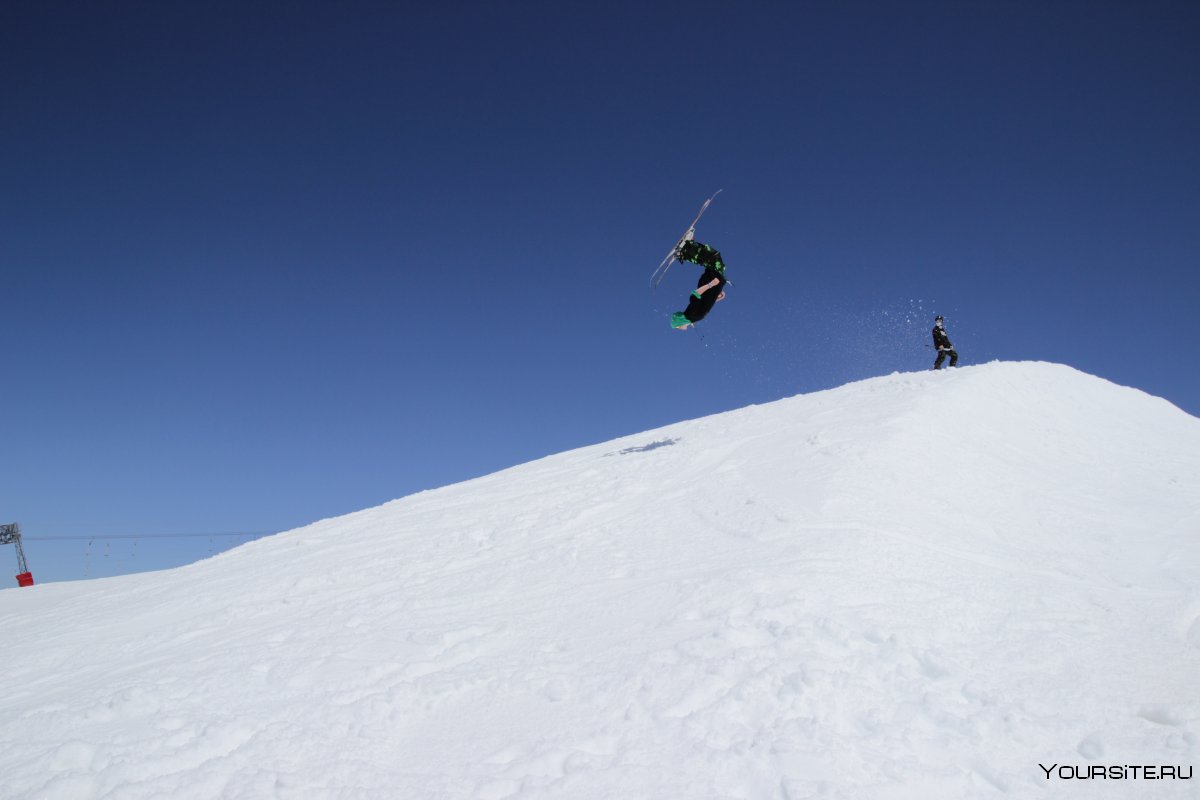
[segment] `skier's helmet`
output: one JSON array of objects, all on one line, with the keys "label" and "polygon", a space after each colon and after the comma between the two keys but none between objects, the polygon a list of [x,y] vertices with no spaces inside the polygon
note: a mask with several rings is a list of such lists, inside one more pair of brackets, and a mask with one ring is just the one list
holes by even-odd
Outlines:
[{"label": "skier's helmet", "polygon": [[935,323],[944,321],[944,319],[942,315],[939,315],[935,316]]}]

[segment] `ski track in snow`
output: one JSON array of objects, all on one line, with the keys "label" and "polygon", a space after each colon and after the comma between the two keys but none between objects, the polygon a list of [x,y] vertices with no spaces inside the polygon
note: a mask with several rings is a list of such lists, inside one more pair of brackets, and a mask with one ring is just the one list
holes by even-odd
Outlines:
[{"label": "ski track in snow", "polygon": [[138,800],[145,798],[797,798],[1199,797],[1196,781],[1048,781],[1037,764],[1197,764],[1200,717],[1200,422],[1157,399],[1053,364],[994,364],[941,373],[899,374],[677,425],[552,457],[256,542],[185,568],[155,574],[0,591],[7,679],[0,693],[0,795],[14,798]]}]

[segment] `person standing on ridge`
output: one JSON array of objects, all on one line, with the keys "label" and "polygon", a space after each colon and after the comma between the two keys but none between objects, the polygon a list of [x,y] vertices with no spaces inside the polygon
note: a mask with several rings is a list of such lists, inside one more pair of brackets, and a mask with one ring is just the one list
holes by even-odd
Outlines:
[{"label": "person standing on ridge", "polygon": [[936,370],[941,369],[942,364],[947,355],[950,357],[949,367],[956,367],[958,355],[951,342],[945,329],[943,316],[937,314],[932,332],[933,341],[938,353],[932,369]]},{"label": "person standing on ridge", "polygon": [[703,319],[717,302],[725,298],[724,287],[726,283],[725,268],[720,252],[710,246],[692,240],[693,231],[689,231],[676,250],[675,257],[681,262],[695,263],[703,267],[704,271],[699,280],[696,288],[691,294],[689,304],[684,311],[674,313],[671,318],[671,326],[678,330],[684,330]]}]

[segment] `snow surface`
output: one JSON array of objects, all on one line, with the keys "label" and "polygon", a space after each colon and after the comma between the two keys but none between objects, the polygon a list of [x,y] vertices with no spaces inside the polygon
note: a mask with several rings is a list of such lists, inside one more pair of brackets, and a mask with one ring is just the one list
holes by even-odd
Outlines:
[{"label": "snow surface", "polygon": [[781,798],[1197,798],[1200,780],[1047,780],[1039,765],[1196,765],[1200,758],[1200,421],[1162,400],[1056,364],[997,363],[937,373],[896,374],[671,426],[559,455],[251,543],[206,561],[171,571],[0,591],[4,683],[0,687],[0,796],[7,798]]}]

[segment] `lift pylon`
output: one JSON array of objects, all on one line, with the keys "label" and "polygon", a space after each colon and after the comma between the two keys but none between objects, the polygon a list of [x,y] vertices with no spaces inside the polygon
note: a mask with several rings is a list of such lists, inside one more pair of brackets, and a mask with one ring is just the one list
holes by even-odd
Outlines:
[{"label": "lift pylon", "polygon": [[16,523],[0,525],[0,545],[7,544],[15,544],[19,572],[16,576],[19,586],[24,587],[34,585],[33,577],[28,568],[21,542],[19,525]]}]

